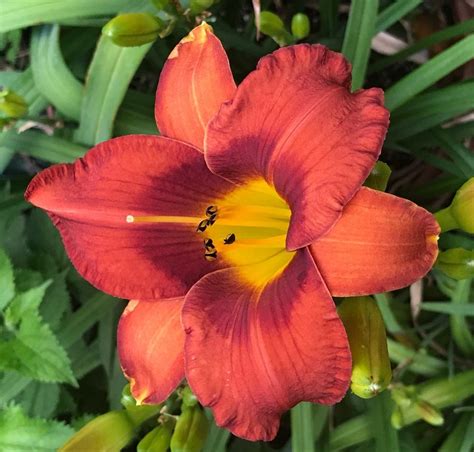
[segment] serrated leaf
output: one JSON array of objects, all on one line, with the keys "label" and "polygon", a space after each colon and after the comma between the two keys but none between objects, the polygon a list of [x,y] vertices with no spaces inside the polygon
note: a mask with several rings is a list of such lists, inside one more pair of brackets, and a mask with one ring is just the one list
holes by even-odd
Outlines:
[{"label": "serrated leaf", "polygon": [[47,325],[42,323],[38,315],[29,314],[22,321],[14,339],[0,344],[0,369],[9,370],[14,370],[22,374],[44,382],[66,382],[76,385],[77,383],[73,375],[69,358],[65,351]]},{"label": "serrated leaf", "polygon": [[16,288],[16,292],[25,292],[33,288],[41,285],[44,281],[43,276],[38,272],[33,270],[22,268],[14,268],[14,276]]},{"label": "serrated leaf", "polygon": [[41,452],[55,451],[71,437],[74,432],[72,428],[58,421],[30,418],[25,415],[20,407],[13,406],[1,411],[0,412],[0,450],[3,452],[20,452],[24,451]]},{"label": "serrated leaf", "polygon": [[13,272],[13,268],[10,260],[5,252],[0,248],[0,309],[3,309],[13,298],[15,294],[15,288]]},{"label": "serrated leaf", "polygon": [[25,292],[17,294],[11,302],[5,314],[5,322],[9,325],[16,325],[29,314],[36,314],[45,294],[46,290],[52,281],[48,280],[39,286],[33,288]]}]

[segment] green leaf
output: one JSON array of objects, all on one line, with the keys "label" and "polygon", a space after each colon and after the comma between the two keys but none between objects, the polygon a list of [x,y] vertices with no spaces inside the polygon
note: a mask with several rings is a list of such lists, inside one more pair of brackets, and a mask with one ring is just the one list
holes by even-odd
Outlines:
[{"label": "green leaf", "polygon": [[64,272],[55,276],[52,283],[48,288],[40,308],[41,317],[45,320],[54,331],[61,329],[61,321],[65,313],[70,307],[70,296],[66,284],[66,272]]},{"label": "green leaf", "polygon": [[364,183],[364,185],[370,188],[381,191],[385,191],[391,174],[391,170],[389,166],[385,162],[378,161],[373,168],[371,172]]},{"label": "green leaf", "polygon": [[5,320],[6,324],[11,326],[16,325],[27,316],[31,314],[36,314],[40,304],[48,287],[52,281],[48,280],[39,286],[22,293],[17,294],[11,302],[5,313]]},{"label": "green leaf", "polygon": [[135,0],[132,2],[126,0],[35,0],[2,0],[2,13],[0,16],[0,32],[26,27],[42,23],[60,22],[62,20],[84,18],[91,16],[112,15],[118,12],[147,10],[151,8],[147,0]]},{"label": "green leaf", "polygon": [[412,72],[396,83],[385,92],[385,106],[392,111],[404,104],[413,97],[438,81],[445,76],[470,60],[474,58],[474,35],[469,35],[433,58]]},{"label": "green leaf", "polygon": [[118,110],[127,90],[128,86],[138,67],[152,44],[137,47],[127,48],[117,46],[108,38],[102,35],[100,39],[89,69],[81,110],[80,126],[76,134],[76,140],[87,145],[93,145],[112,137],[113,124]]},{"label": "green leaf", "polygon": [[411,11],[421,4],[423,0],[398,0],[394,2],[380,13],[377,18],[375,28],[375,34],[385,30],[402,18]]},{"label": "green leaf", "polygon": [[51,255],[60,269],[68,268],[69,262],[62,242],[58,232],[45,212],[38,209],[34,209],[29,216],[27,224],[27,229],[28,243],[33,252]]},{"label": "green leaf", "polygon": [[19,394],[32,382],[31,378],[23,376],[16,372],[4,372],[0,379],[0,407],[2,408],[11,400]]},{"label": "green leaf", "polygon": [[429,48],[441,42],[447,42],[459,36],[468,34],[474,31],[474,19],[470,19],[445,28],[439,31],[417,41],[408,47],[393,55],[380,59],[372,64],[369,69],[369,75],[376,73],[394,63],[406,60],[409,56],[414,54],[421,50]]},{"label": "green leaf", "polygon": [[19,134],[8,132],[3,135],[3,143],[7,146],[17,151],[32,157],[38,158],[51,163],[67,163],[72,162],[76,159],[83,156],[87,150],[87,148],[67,140],[57,137],[47,135],[33,130],[29,130]]},{"label": "green leaf", "polygon": [[[416,96],[401,107],[396,109],[391,116],[388,138],[390,140],[402,141],[414,135],[429,129],[467,112],[474,109],[474,96],[471,95],[474,90],[474,81],[451,85],[447,87]],[[428,143],[422,139],[421,144],[425,146],[435,145],[437,143]],[[413,144],[411,141],[407,145],[411,148]],[[447,131],[452,132],[448,128]]]},{"label": "green leaf", "polygon": [[422,310],[433,312],[443,313],[451,315],[464,316],[474,316],[474,303],[466,304],[455,304],[448,302],[424,302],[421,306]]},{"label": "green leaf", "polygon": [[474,414],[470,413],[464,413],[456,424],[439,449],[439,452],[472,452],[474,445]]},{"label": "green leaf", "polygon": [[396,452],[401,450],[399,444],[398,433],[392,426],[390,421],[393,405],[389,392],[385,391],[372,399],[365,401],[368,408],[367,414],[374,433],[375,443],[375,452],[386,452],[384,451]]},{"label": "green leaf", "polygon": [[208,417],[209,423],[209,432],[205,443],[203,447],[202,452],[225,452],[227,442],[230,436],[229,430],[218,427],[215,423],[212,413],[209,409],[205,409],[206,416]]},{"label": "green leaf", "polygon": [[6,370],[14,370],[26,376],[45,382],[67,382],[74,385],[77,384],[72,372],[69,359],[65,351],[59,344],[56,338],[46,324],[41,323],[39,316],[29,314],[29,315],[22,319],[19,329],[16,332],[14,339],[0,343],[0,368]]},{"label": "green leaf", "polygon": [[30,50],[31,66],[36,86],[43,96],[47,98],[58,110],[68,117],[79,120],[80,115],[83,90],[83,86],[74,76],[64,62],[59,43],[59,26],[46,25],[34,28],[31,38]]},{"label": "green leaf", "polygon": [[74,432],[72,428],[58,421],[30,418],[25,415],[20,407],[12,406],[0,412],[0,450],[3,452],[21,452],[25,451],[38,452],[54,452],[71,437]]},{"label": "green leaf", "polygon": [[13,268],[10,260],[6,253],[0,248],[0,310],[7,306],[7,305],[13,298],[15,294],[15,288],[13,272]]},{"label": "green leaf", "polygon": [[23,392],[20,397],[17,398],[17,402],[21,404],[22,407],[30,416],[47,418],[52,416],[58,404],[60,390],[58,385],[49,383],[32,382]]},{"label": "green leaf", "polygon": [[309,402],[302,402],[291,409],[291,433],[292,451],[297,452],[315,452],[315,437],[313,429],[314,424],[313,413],[313,404]]},{"label": "green leaf", "polygon": [[342,52],[352,64],[352,90],[354,91],[362,87],[365,79],[365,75],[370,54],[372,38],[374,34],[375,22],[379,4],[378,0],[352,0],[349,17],[342,48]]},{"label": "green leaf", "polygon": [[[469,325],[465,316],[454,314],[450,316],[451,331],[455,343],[464,354],[471,357],[474,353],[474,338]],[[465,280],[458,281],[451,301],[454,306],[468,306],[470,302],[469,301],[472,279],[463,279]]]},{"label": "green leaf", "polygon": [[320,0],[319,5],[320,21],[321,23],[320,32],[322,36],[334,36],[336,32],[338,23],[338,12],[340,0]]}]

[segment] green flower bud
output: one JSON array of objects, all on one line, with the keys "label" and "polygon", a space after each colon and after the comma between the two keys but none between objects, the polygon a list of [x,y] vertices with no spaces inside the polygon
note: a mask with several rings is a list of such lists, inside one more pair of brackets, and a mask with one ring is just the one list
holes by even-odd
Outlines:
[{"label": "green flower bud", "polygon": [[8,89],[0,89],[0,112],[5,116],[1,119],[12,118],[19,118],[25,115],[28,110],[28,106],[25,100],[20,96],[13,91]]},{"label": "green flower bud", "polygon": [[353,364],[351,380],[351,390],[358,396],[362,398],[371,398],[384,390],[389,385],[392,376],[390,362],[388,354],[386,334],[383,319],[375,301],[370,297],[346,298],[339,307],[338,312],[346,330],[351,350]]},{"label": "green flower bud", "polygon": [[171,441],[171,452],[196,452],[201,450],[207,437],[209,427],[207,418],[201,407],[197,405],[190,407],[183,405],[182,412],[177,421],[175,429]]},{"label": "green flower bud", "polygon": [[440,253],[436,262],[436,267],[440,269],[444,273],[454,279],[460,280],[474,277],[474,250],[468,250],[461,248],[454,248]]},{"label": "green flower bud", "polygon": [[59,449],[59,452],[69,452],[84,451],[101,450],[105,451],[120,450],[126,446],[132,439],[135,433],[135,427],[125,411],[112,411],[98,417],[88,423],[69,439],[67,443]]},{"label": "green flower bud", "polygon": [[307,15],[302,13],[298,13],[292,17],[291,27],[291,31],[294,37],[299,40],[304,38],[308,36],[310,32],[310,21]]},{"label": "green flower bud", "polygon": [[157,39],[161,31],[165,28],[165,24],[158,18],[148,13],[128,13],[117,16],[108,22],[102,29],[103,34],[111,38],[114,43],[123,47],[129,47],[140,46],[152,42]]},{"label": "green flower bud", "polygon": [[388,183],[389,178],[391,174],[391,170],[389,166],[384,162],[378,161],[365,181],[364,185],[370,188],[381,191],[385,191]]},{"label": "green flower bud", "polygon": [[189,407],[196,405],[197,405],[198,401],[196,397],[192,392],[189,386],[185,386],[181,392],[181,397],[183,401],[183,404]]},{"label": "green flower bud", "polygon": [[212,6],[214,2],[214,0],[191,0],[190,5],[191,13],[195,15],[199,14]]},{"label": "green flower bud", "polygon": [[444,422],[444,418],[440,410],[425,400],[419,398],[415,403],[415,407],[416,411],[420,417],[428,423],[435,426],[441,426]]},{"label": "green flower bud", "polygon": [[157,427],[152,430],[141,440],[137,446],[137,452],[166,452],[170,445],[174,424],[169,422],[166,422],[161,425]]},{"label": "green flower bud", "polygon": [[459,226],[459,228],[469,233],[474,233],[474,177],[466,182],[457,192],[450,207],[451,214]]},{"label": "green flower bud", "polygon": [[273,13],[268,11],[261,11],[259,19],[259,28],[262,33],[269,36],[276,42],[281,46],[290,44],[294,42],[294,37],[286,30],[283,22],[280,17]]}]

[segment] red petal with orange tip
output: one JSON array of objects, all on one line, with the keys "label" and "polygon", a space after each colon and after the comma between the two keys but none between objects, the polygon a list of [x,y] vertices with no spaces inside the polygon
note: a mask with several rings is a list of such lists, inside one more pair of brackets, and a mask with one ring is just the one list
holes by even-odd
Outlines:
[{"label": "red petal with orange tip", "polygon": [[155,116],[158,128],[163,135],[193,144],[203,150],[205,128],[209,121],[217,112],[222,103],[232,97],[236,88],[235,84],[226,54],[219,39],[214,35],[210,26],[203,22],[200,26],[196,27],[177,45],[168,58],[161,73],[156,95]]},{"label": "red petal with orange tip", "polygon": [[236,268],[223,269],[207,275],[196,284],[185,297],[182,319],[186,334],[185,345],[185,359],[186,377],[191,388],[203,405],[211,407],[218,425],[230,429],[235,435],[251,440],[271,440],[277,433],[281,414],[302,400],[332,405],[343,397],[348,387],[351,373],[351,357],[344,328],[336,313],[334,304],[319,274],[307,249],[298,251],[287,267],[264,287],[256,288],[244,280]]},{"label": "red petal with orange tip", "polygon": [[362,187],[345,208],[341,217],[328,234],[313,243],[310,248],[316,263],[329,289],[333,296],[350,296],[365,295],[400,289],[423,277],[431,268],[438,254],[437,240],[440,229],[434,217],[424,209],[407,200],[392,195]]},{"label": "red petal with orange tip", "polygon": [[[81,275],[100,290],[122,298],[135,299],[156,299],[182,296],[203,275],[218,268],[218,263],[205,261],[202,235],[196,232],[196,228],[211,201],[234,187],[208,171],[200,151],[183,143],[162,137],[134,135],[117,138],[101,143],[73,164],[55,165],[39,173],[30,184],[25,195],[30,202],[48,212],[60,232],[67,252],[72,262]],[[129,216],[139,217],[158,216],[159,222],[126,222]]]},{"label": "red petal with orange tip", "polygon": [[184,298],[149,301],[130,301],[123,313],[118,326],[118,351],[123,372],[130,381],[130,386],[132,394],[139,403],[145,403],[158,404],[165,400],[184,378],[184,332],[181,325],[181,314]]},{"label": "red petal with orange tip", "polygon": [[379,89],[360,90],[350,94],[350,65],[341,54],[330,51],[323,46],[304,44],[281,49],[261,59],[256,70],[240,84],[232,101],[225,104],[209,124],[206,136],[205,155],[208,165],[212,171],[230,180],[240,183],[261,174],[288,203],[293,212],[287,240],[288,249],[295,249],[309,244],[328,231],[340,215],[345,205],[360,187],[378,158],[388,124],[388,112],[383,106],[383,92]]}]

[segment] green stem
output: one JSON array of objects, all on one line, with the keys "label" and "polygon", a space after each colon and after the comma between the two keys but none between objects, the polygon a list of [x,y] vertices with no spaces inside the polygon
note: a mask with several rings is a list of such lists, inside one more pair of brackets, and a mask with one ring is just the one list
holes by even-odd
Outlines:
[{"label": "green stem", "polygon": [[311,403],[307,402],[303,402],[291,409],[291,424],[292,436],[291,434],[292,448],[292,452],[315,452],[315,440],[313,428],[313,408]]}]

